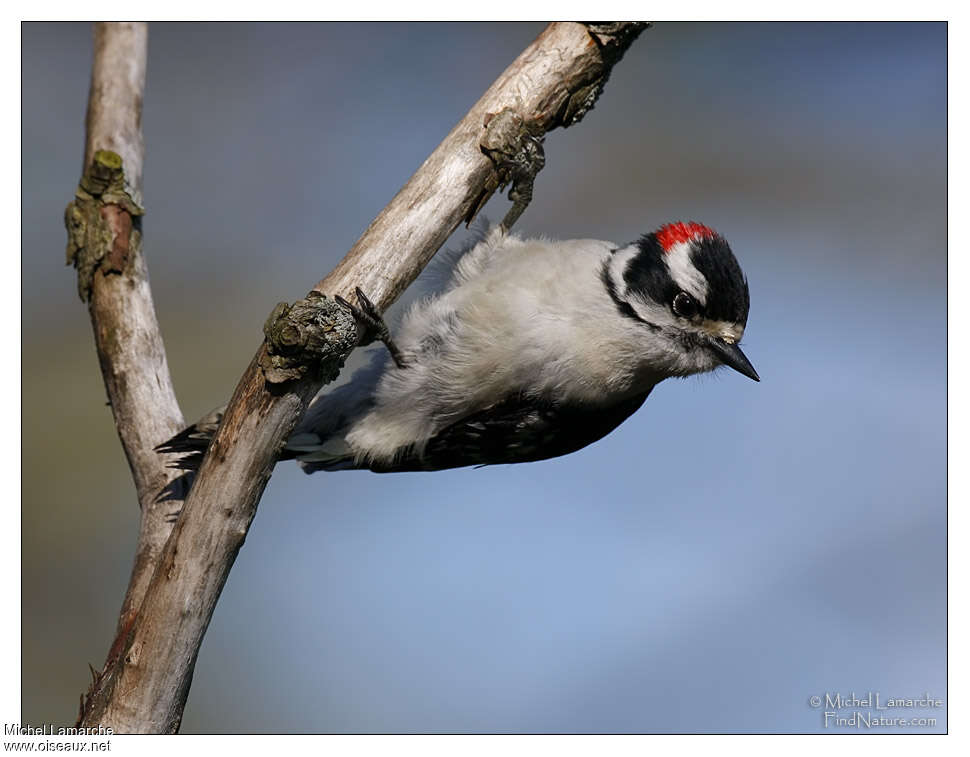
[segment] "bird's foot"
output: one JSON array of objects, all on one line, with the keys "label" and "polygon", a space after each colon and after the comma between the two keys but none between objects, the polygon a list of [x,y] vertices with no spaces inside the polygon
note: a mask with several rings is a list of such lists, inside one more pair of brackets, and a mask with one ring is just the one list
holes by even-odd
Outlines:
[{"label": "bird's foot", "polygon": [[406,367],[407,363],[402,353],[393,340],[382,316],[375,306],[360,288],[356,287],[355,292],[359,304],[359,308],[338,295],[333,298],[342,306],[348,309],[356,321],[360,335],[359,343],[363,346],[378,340],[385,345],[398,368]]}]

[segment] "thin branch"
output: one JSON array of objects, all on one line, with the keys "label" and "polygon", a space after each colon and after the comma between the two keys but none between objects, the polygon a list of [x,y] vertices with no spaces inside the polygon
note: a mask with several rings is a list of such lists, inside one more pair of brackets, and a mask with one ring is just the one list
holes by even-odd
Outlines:
[{"label": "thin branch", "polygon": [[510,112],[520,117],[524,128],[536,135],[575,124],[592,108],[615,63],[647,24],[609,25],[602,35],[579,23],[552,23],[497,79],[378,216],[333,271],[314,288],[319,291],[349,297],[357,285],[383,310],[402,293],[461,222],[470,221],[498,186],[494,163],[483,149],[496,116]]},{"label": "thin branch", "polygon": [[[324,371],[307,370],[302,377],[276,383],[264,343],[240,381],[164,551],[123,652],[108,664],[95,705],[85,713],[83,724],[111,726],[116,732],[175,732],[179,727],[199,647],[225,580],[246,535],[264,487],[287,436],[351,342],[335,345]],[[515,182],[521,197],[529,194],[528,178],[517,169],[520,154],[551,128],[573,124],[593,105],[611,68],[645,25],[629,24],[590,27],[572,23],[552,23],[495,82],[376,219],[332,273],[315,286],[315,291],[350,298],[358,285],[382,308],[391,303],[411,282],[459,223],[472,217],[492,192],[505,183]],[[308,297],[299,307],[321,306],[321,323],[339,337],[346,336],[335,310],[326,310],[330,298]]]},{"label": "thin branch", "polygon": [[94,58],[86,122],[85,156],[81,183],[66,213],[69,236],[68,261],[77,265],[79,294],[88,304],[101,368],[116,427],[132,472],[142,515],[133,568],[118,624],[118,639],[123,639],[142,600],[160,554],[172,528],[164,516],[171,507],[159,501],[159,495],[176,476],[152,449],[185,424],[173,389],[150,290],[146,262],[141,251],[143,141],[141,119],[147,51],[147,26],[143,23],[99,23],[94,25]]}]

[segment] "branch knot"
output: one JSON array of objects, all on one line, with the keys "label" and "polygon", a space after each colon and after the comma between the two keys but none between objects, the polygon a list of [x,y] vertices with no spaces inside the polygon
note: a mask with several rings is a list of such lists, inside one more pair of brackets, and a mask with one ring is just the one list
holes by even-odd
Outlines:
[{"label": "branch knot", "polygon": [[135,219],[143,215],[144,211],[125,190],[122,160],[118,154],[107,150],[98,150],[81,178],[73,201],[69,203],[65,211],[65,223],[68,234],[66,262],[75,266],[78,273],[78,294],[85,303],[90,299],[95,272],[99,270],[104,274],[123,273],[130,260],[140,247],[140,229]]},{"label": "branch knot", "polygon": [[304,298],[291,304],[278,303],[264,325],[266,349],[259,361],[267,383],[278,384],[305,377],[310,374],[325,381],[334,380],[347,356],[357,344],[356,324],[350,314],[333,300],[314,290]]},{"label": "branch knot", "polygon": [[502,225],[506,230],[510,229],[531,202],[535,177],[545,164],[543,128],[540,124],[528,121],[512,108],[507,107],[496,113],[491,113],[486,116],[484,124],[484,133],[480,141],[480,149],[494,164],[495,170],[487,180],[478,201],[473,207],[466,220],[469,224],[495,191],[504,189],[508,184],[512,185],[508,195],[513,204],[502,221]]}]

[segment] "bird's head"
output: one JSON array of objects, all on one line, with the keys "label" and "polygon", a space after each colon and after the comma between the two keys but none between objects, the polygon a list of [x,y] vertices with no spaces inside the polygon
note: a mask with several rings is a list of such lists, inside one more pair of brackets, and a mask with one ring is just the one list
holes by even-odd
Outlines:
[{"label": "bird's head", "polygon": [[691,222],[669,224],[614,252],[603,269],[604,283],[621,313],[639,323],[644,330],[644,344],[648,346],[646,359],[663,375],[683,376],[710,371],[724,364],[758,382],[759,376],[739,346],[746,324],[749,308],[749,291],[745,277],[726,240],[709,227]]}]

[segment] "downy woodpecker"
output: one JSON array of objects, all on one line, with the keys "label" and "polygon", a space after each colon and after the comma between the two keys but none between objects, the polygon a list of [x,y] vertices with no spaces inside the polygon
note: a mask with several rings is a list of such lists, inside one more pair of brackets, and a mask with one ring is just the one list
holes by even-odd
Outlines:
[{"label": "downy woodpecker", "polygon": [[[297,458],[305,471],[363,469],[379,472],[430,471],[464,466],[537,461],[570,453],[602,438],[638,409],[656,384],[665,378],[706,372],[725,365],[758,382],[759,376],[738,345],[748,317],[749,295],[746,279],[726,240],[709,227],[694,223],[673,223],[624,246],[596,240],[522,239],[497,226],[460,258],[445,290],[410,307],[393,341],[363,293],[358,293],[362,308],[350,307],[358,318],[380,326],[391,355],[381,352],[347,384],[316,398],[286,444],[283,458]],[[187,453],[175,466],[196,469],[222,415],[219,410],[159,447],[162,452]]]}]

